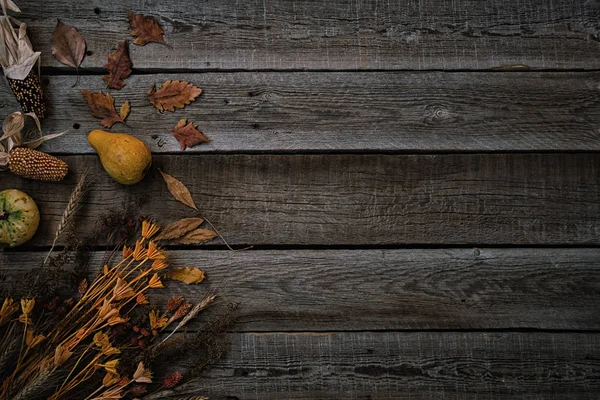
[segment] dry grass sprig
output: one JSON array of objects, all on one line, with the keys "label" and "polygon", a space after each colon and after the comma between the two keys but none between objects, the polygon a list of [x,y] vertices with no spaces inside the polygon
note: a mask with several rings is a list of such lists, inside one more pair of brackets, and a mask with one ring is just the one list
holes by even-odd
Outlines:
[{"label": "dry grass sprig", "polygon": [[81,199],[86,189],[87,184],[86,180],[88,172],[83,173],[78,182],[70,197],[68,204],[64,211],[60,222],[56,230],[52,245],[43,263],[45,265],[56,244],[57,241],[73,217],[78,208]]}]

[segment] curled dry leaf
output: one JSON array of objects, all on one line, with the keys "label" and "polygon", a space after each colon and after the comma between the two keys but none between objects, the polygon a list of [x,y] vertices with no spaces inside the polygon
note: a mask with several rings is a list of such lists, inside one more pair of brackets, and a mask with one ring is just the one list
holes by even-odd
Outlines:
[{"label": "curled dry leaf", "polygon": [[177,239],[183,236],[189,232],[199,227],[204,221],[202,218],[184,218],[169,225],[154,239],[158,241],[163,240],[170,240]]},{"label": "curled dry leaf", "polygon": [[180,281],[185,283],[189,285],[193,284],[197,284],[201,283],[204,279],[205,275],[203,271],[196,267],[183,267],[179,268],[172,268],[167,275],[169,279]]},{"label": "curled dry leaf", "polygon": [[86,90],[81,90],[81,91],[94,117],[98,118],[102,118],[101,124],[106,128],[110,128],[115,123],[119,122],[124,123],[124,120],[116,111],[114,103],[115,101],[113,97],[110,93],[105,94],[101,91],[96,93]]},{"label": "curled dry leaf", "polygon": [[127,9],[127,14],[129,21],[129,25],[131,29],[131,35],[136,38],[133,43],[142,46],[152,42],[161,43],[168,46],[163,37],[164,31],[162,28],[153,18],[134,13]]},{"label": "curled dry leaf", "polygon": [[102,78],[107,84],[107,88],[120,89],[125,85],[124,79],[130,76],[131,72],[132,63],[130,59],[128,41],[126,40],[119,44],[119,48],[108,56],[108,62],[103,68],[108,71],[109,75],[102,76]]},{"label": "curled dry leaf", "polygon": [[183,244],[188,245],[205,243],[210,241],[217,237],[217,233],[211,230],[205,229],[196,229],[189,232],[183,236],[175,240],[175,243]]},{"label": "curled dry leaf", "polygon": [[198,144],[211,142],[208,138],[198,130],[196,125],[192,123],[187,123],[187,119],[181,119],[175,127],[171,132],[175,138],[179,141],[181,150],[185,150],[186,147],[193,147]]},{"label": "curled dry leaf", "polygon": [[57,24],[52,34],[51,43],[52,55],[61,63],[75,68],[79,67],[85,55],[86,48],[86,44],[85,40],[75,27],[62,23],[60,20],[57,20]]},{"label": "curled dry leaf", "polygon": [[193,209],[198,210],[194,202],[190,192],[184,184],[172,176],[163,172],[162,170],[158,170],[161,174],[167,185],[169,192],[173,195],[175,199],[179,201],[183,204]]},{"label": "curled dry leaf", "polygon": [[121,119],[125,120],[129,114],[131,109],[129,101],[126,101],[121,105],[119,113]]},{"label": "curled dry leaf", "polygon": [[154,84],[149,90],[147,94],[148,98],[152,105],[160,111],[173,111],[177,108],[181,109],[196,99],[202,92],[202,90],[189,82],[176,80],[168,80],[157,90]]}]

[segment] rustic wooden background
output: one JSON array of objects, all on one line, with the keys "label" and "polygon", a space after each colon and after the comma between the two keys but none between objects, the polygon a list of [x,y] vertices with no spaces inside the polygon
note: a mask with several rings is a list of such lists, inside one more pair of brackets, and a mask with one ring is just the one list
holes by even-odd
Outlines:
[{"label": "rustic wooden background", "polygon": [[[123,187],[108,179],[85,137],[89,131],[98,127],[78,89],[98,90],[108,53],[129,36],[125,8],[157,18],[172,49],[160,45],[130,46],[135,70],[122,91],[112,91],[118,104],[127,99],[133,104],[128,127],[117,125],[112,129],[138,135],[155,153],[154,164],[187,183],[203,212],[235,246],[256,245],[251,251],[231,253],[219,241],[207,246],[173,249],[174,259],[205,268],[212,283],[227,282],[226,299],[242,303],[241,320],[233,334],[230,356],[180,394],[205,393],[212,399],[599,399],[600,389],[600,2],[596,0],[248,0],[114,0],[18,0],[35,47],[43,52],[43,83],[50,108],[44,131],[71,131],[44,148],[64,158],[74,171],[64,183],[41,184],[1,173],[0,188],[17,187],[33,195],[44,216],[39,233],[29,246],[0,255],[3,268],[32,268],[43,257],[78,175],[89,167],[96,181],[78,218],[82,233],[91,230],[96,217],[109,207],[141,197],[149,199],[139,213],[157,215],[166,223],[188,214],[186,209],[172,199],[155,169],[136,187]],[[54,61],[48,43],[57,18],[78,28],[89,44],[78,87],[72,88],[75,72]],[[184,110],[159,115],[144,97],[148,86],[168,79],[185,79],[203,88],[204,95]],[[184,116],[196,122],[213,142],[182,152],[168,131]],[[5,115],[17,109],[6,83],[0,87],[0,107]],[[170,290],[197,299],[205,289],[176,286]]]}]

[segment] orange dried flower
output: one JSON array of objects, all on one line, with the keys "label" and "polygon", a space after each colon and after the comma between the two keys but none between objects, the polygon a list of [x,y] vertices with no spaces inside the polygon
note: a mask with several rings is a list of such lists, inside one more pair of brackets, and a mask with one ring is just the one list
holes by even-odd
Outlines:
[{"label": "orange dried flower", "polygon": [[139,293],[136,298],[136,303],[139,304],[146,304],[148,303],[148,299],[146,295],[142,293]]},{"label": "orange dried flower", "polygon": [[164,252],[158,248],[158,247],[155,242],[151,241],[150,241],[148,246],[147,253],[147,257],[152,260],[165,260],[166,256]]},{"label": "orange dried flower", "polygon": [[107,372],[105,376],[102,381],[103,386],[108,387],[112,386],[117,383],[120,379],[120,375],[119,374],[115,374],[111,372]]},{"label": "orange dried flower", "polygon": [[113,296],[116,301],[135,296],[136,292],[124,279],[118,278],[117,279],[115,286],[113,290]]},{"label": "orange dried flower", "polygon": [[117,315],[113,315],[115,316],[110,317],[107,322],[109,326],[112,326],[124,323],[128,321],[128,319],[121,317],[123,316]]},{"label": "orange dried flower", "polygon": [[13,299],[9,297],[6,297],[0,310],[0,326],[2,326],[9,322],[13,314],[19,309],[19,305],[15,304]]},{"label": "orange dried flower", "polygon": [[103,347],[102,347],[101,351],[103,355],[110,356],[118,354],[122,353],[121,352],[118,348],[113,347],[109,344]]},{"label": "orange dried flower", "polygon": [[133,381],[137,382],[138,383],[152,383],[152,374],[150,370],[146,369],[145,368],[143,362],[140,362],[136,370],[133,375]]},{"label": "orange dried flower", "polygon": [[66,348],[61,344],[60,344],[56,347],[55,351],[54,360],[54,366],[57,367],[63,364],[73,353]]},{"label": "orange dried flower", "polygon": [[109,361],[102,365],[106,371],[114,374],[118,374],[117,369],[116,371],[117,366],[119,363],[119,359],[115,359],[110,361]]},{"label": "orange dried flower", "polygon": [[151,310],[149,314],[149,319],[150,325],[152,329],[158,329],[162,328],[166,326],[168,320],[164,315],[161,317],[158,311],[152,310]]},{"label": "orange dried flower", "polygon": [[26,341],[27,347],[32,348],[36,347],[39,344],[44,340],[47,338],[44,335],[40,334],[36,336],[33,330],[28,330],[26,336]]},{"label": "orange dried flower", "polygon": [[133,258],[137,261],[141,261],[147,258],[147,251],[143,244],[142,240],[138,240],[137,242],[136,240],[136,245],[133,254]]},{"label": "orange dried flower", "polygon": [[25,314],[27,315],[31,313],[33,309],[35,304],[35,300],[33,299],[21,299],[21,307],[23,314]]},{"label": "orange dried flower", "polygon": [[165,269],[169,266],[168,262],[164,259],[156,259],[153,263],[151,267],[152,270],[157,271]]},{"label": "orange dried flower", "polygon": [[28,325],[32,324],[32,319],[26,314],[21,314],[18,319],[21,323]]},{"label": "orange dried flower", "polygon": [[108,334],[104,332],[98,332],[94,335],[93,339],[93,343],[97,346],[101,348],[105,347],[110,345],[109,338]]},{"label": "orange dried flower", "polygon": [[124,245],[122,252],[122,257],[124,260],[129,258],[133,253],[133,249],[129,247],[126,245]]},{"label": "orange dried flower", "polygon": [[158,275],[158,274],[155,273],[151,278],[149,282],[149,287],[154,289],[159,288],[164,288],[164,286],[161,281]]},{"label": "orange dried flower", "polygon": [[157,233],[160,229],[159,225],[150,220],[146,220],[142,221],[142,237],[149,239]]}]

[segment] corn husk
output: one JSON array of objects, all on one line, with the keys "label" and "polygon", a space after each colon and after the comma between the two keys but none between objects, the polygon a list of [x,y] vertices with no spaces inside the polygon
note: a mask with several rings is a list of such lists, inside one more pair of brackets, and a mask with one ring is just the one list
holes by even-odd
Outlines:
[{"label": "corn husk", "polygon": [[[40,58],[41,52],[37,52],[33,51],[32,45],[27,35],[27,25],[8,15],[8,10],[20,13],[20,9],[10,0],[0,0],[3,14],[0,18],[0,63],[6,77],[17,80],[24,80]],[[38,76],[40,75],[38,70]]]},{"label": "corn husk", "polygon": [[[60,136],[66,133],[66,131],[54,134],[47,135],[43,135],[41,128],[40,122],[35,113],[28,113],[14,112],[5,118],[2,128],[3,133],[0,137],[0,170],[5,170],[8,166],[9,154],[12,149],[16,147],[23,147],[35,149],[46,141]],[[35,123],[37,130],[32,129],[24,130],[27,118],[32,118]]]}]

